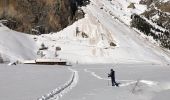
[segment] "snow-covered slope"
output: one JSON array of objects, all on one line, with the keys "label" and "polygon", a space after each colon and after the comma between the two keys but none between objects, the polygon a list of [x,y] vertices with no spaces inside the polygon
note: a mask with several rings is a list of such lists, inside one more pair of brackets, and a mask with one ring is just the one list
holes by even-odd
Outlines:
[{"label": "snow-covered slope", "polygon": [[35,59],[36,55],[36,44],[30,36],[22,33],[13,31],[2,25],[0,25],[0,54],[2,57],[4,61],[14,61],[18,60],[21,61],[27,59]]},{"label": "snow-covered slope", "polygon": [[[50,34],[42,35],[39,37],[37,37],[37,42],[39,45],[43,43],[50,48],[42,53],[44,53],[46,58],[55,57],[55,47],[61,47],[61,51],[58,51],[59,58],[67,59],[73,63],[136,63],[134,62],[143,63],[168,63],[170,60],[169,56],[169,52],[165,52],[159,47],[151,43],[146,39],[142,37],[136,32],[128,26],[130,15],[134,12],[142,13],[142,11],[136,10],[142,7],[144,11],[145,6],[141,5],[138,5],[139,0],[138,1],[132,0],[110,0],[112,1],[104,0],[91,0],[91,4],[83,8],[86,14],[84,18],[76,22],[72,25],[59,32]],[[126,8],[132,3],[135,3],[136,9]],[[110,45],[111,41],[117,45],[115,47]],[[88,38],[83,38],[83,32]],[[124,16],[123,14],[127,15],[129,16]]]},{"label": "snow-covered slope", "polygon": [[[147,8],[146,5],[143,5],[139,4],[140,0],[99,0],[101,1],[97,1],[98,3],[98,7],[104,8],[102,9],[106,12],[107,12],[114,17],[120,20],[121,22],[122,20],[125,24],[129,25],[131,20],[131,15],[134,13],[139,14],[143,13],[146,9]],[[96,1],[97,0],[90,0],[93,2],[91,3],[96,3]]]},{"label": "snow-covered slope", "polygon": [[[86,13],[84,18],[78,21],[59,32],[55,33],[45,34],[38,36],[31,36],[22,34],[8,29],[4,27],[0,27],[1,38],[0,47],[1,45],[0,53],[5,56],[11,60],[35,59],[36,57],[35,52],[43,58],[54,58],[59,57],[57,58],[65,59],[72,63],[163,63],[167,64],[170,60],[169,56],[170,56],[169,52],[162,49],[156,45],[151,43],[148,39],[145,38],[135,31],[129,27],[131,14],[136,13],[141,14],[146,8],[146,6],[139,4],[139,0],[91,0],[91,4],[83,8],[84,12]],[[43,43],[48,49],[37,52],[37,44],[39,49]],[[56,52],[56,48],[61,48],[61,50]],[[35,42],[29,37],[34,38]],[[133,5],[132,8],[128,6]]]}]

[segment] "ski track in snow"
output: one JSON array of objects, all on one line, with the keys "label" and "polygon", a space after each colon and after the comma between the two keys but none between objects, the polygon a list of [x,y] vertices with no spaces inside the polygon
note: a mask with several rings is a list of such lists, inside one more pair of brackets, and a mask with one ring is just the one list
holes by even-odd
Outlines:
[{"label": "ski track in snow", "polygon": [[57,88],[50,92],[51,93],[46,94],[36,100],[59,100],[62,96],[63,98],[63,95],[67,93],[73,88],[77,85],[79,78],[78,71],[74,70],[75,69],[67,68],[71,71],[72,71],[73,74],[72,75],[71,79],[66,83],[64,85]]},{"label": "ski track in snow", "polygon": [[[120,82],[128,82],[126,83],[121,84],[118,86],[122,87],[125,86],[129,86],[129,85],[137,83],[138,81],[133,80],[117,80]],[[157,86],[158,84],[158,82],[147,80],[139,80],[139,83],[140,82],[146,84],[148,86],[152,87],[153,86]],[[89,71],[88,69],[84,69],[84,71],[89,73],[93,76],[101,80],[111,80],[107,78],[103,78],[95,73],[96,72]]]}]

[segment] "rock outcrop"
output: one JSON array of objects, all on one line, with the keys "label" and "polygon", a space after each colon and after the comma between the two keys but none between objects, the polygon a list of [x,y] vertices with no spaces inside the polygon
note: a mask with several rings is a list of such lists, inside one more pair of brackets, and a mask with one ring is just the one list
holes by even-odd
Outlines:
[{"label": "rock outcrop", "polygon": [[131,18],[132,18],[131,25],[131,26],[136,28],[148,36],[150,36],[157,41],[157,43],[166,48],[170,49],[170,1],[164,0],[141,0],[141,2],[139,3],[147,5],[148,9],[141,15],[134,14]]},{"label": "rock outcrop", "polygon": [[[47,33],[55,31],[58,31],[64,28],[70,24],[71,24],[76,20],[78,16],[75,15],[81,15],[80,19],[83,15],[83,13],[80,9],[78,12],[78,6],[86,5],[85,4],[89,1],[87,0],[0,0],[0,18],[1,22],[10,28],[17,31],[33,34],[40,34]],[[81,14],[76,14],[79,13]]]},{"label": "rock outcrop", "polygon": [[160,26],[168,30],[169,32],[170,30],[170,1],[156,0],[146,0],[142,0],[144,4],[144,1],[145,1],[145,2],[148,6],[148,10],[143,13],[144,16],[148,19],[155,23],[156,23]]}]

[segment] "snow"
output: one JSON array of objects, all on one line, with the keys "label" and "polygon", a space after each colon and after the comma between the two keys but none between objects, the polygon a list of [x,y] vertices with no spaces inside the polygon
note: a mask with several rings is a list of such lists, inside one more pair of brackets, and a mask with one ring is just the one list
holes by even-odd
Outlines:
[{"label": "snow", "polygon": [[3,60],[8,60],[12,62],[15,61],[23,61],[25,59],[29,60],[31,59],[35,59],[36,57],[36,50],[37,48],[35,43],[32,38],[28,35],[18,32],[11,30],[6,27],[2,25],[1,24],[0,31],[0,54],[1,54],[3,58],[6,58]]},{"label": "snow", "polygon": [[170,1],[168,0],[162,0],[160,1],[164,3]]},{"label": "snow", "polygon": [[[131,20],[130,17],[133,13],[139,14],[143,13],[146,9],[147,8],[146,5],[143,5],[139,4],[140,0],[111,0],[110,2],[106,0],[100,0],[101,5],[104,5],[106,11],[110,12],[111,14],[112,12],[112,15],[122,21],[126,24],[129,25]],[[134,3],[135,7],[134,9],[130,8],[127,7],[132,3]],[[93,2],[97,2],[96,0],[92,0]]]},{"label": "snow", "polygon": [[[167,96],[162,100],[167,100],[170,87],[169,88],[170,84],[169,72],[170,74],[169,66],[154,65],[146,64],[119,64],[115,65],[76,65],[71,67],[79,72],[79,81],[76,87],[75,87],[69,92],[64,96],[60,99],[63,100],[104,100],[102,99],[112,100],[114,97],[114,100],[126,100],[124,99],[131,100],[156,100],[153,98],[160,98],[163,96]],[[107,72],[108,74],[111,68],[115,69],[116,74],[116,78],[117,82],[121,83],[119,87],[112,87],[110,81],[111,80],[107,78]],[[160,99],[155,99],[158,100]]]},{"label": "snow", "polygon": [[[72,63],[88,64],[101,63],[157,63],[168,64],[170,60],[168,53],[161,49],[158,45],[151,42],[151,37],[149,40],[143,37],[138,33],[129,27],[128,24],[130,20],[130,15],[134,13],[140,13],[144,11],[146,6],[139,4],[139,0],[135,1],[136,0],[114,0],[110,1],[104,0],[91,0],[91,3],[85,7],[83,7],[84,12],[86,13],[85,18],[79,20],[72,25],[71,25],[59,32],[37,36],[37,44],[40,45],[44,43],[49,49],[42,52],[45,54],[44,58],[55,58],[55,47],[61,47],[61,51],[57,51],[58,58],[65,59]],[[134,3],[137,5],[136,9],[126,8],[130,3]],[[85,33],[89,38],[83,38],[81,33]],[[110,46],[111,41],[117,45],[114,47]],[[127,19],[122,20],[126,17]],[[141,9],[142,10],[138,10],[138,8]],[[103,7],[103,9],[100,8]],[[126,14],[124,15],[121,14]]]},{"label": "snow", "polygon": [[56,88],[58,88],[67,82],[70,78],[71,75],[72,77],[72,71],[68,70],[68,68],[67,67],[59,66],[46,66],[28,65],[22,65],[12,66],[4,65],[0,64],[0,99],[3,100],[36,100],[43,95],[44,95],[49,92]]},{"label": "snow", "polygon": [[[21,61],[25,60],[29,63],[33,62],[37,59],[55,60],[56,59],[65,59],[73,64],[72,66],[54,66],[20,65],[12,66],[4,65],[0,65],[0,98],[3,100],[44,100],[44,98],[50,100],[104,100],[102,99],[111,100],[164,100],[168,100],[170,91],[170,71],[169,67],[170,59],[170,53],[157,45],[152,39],[148,39],[140,33],[129,27],[130,17],[131,14],[136,13],[140,14],[146,9],[146,5],[140,5],[138,0],[91,0],[91,4],[82,8],[86,14],[84,18],[77,21],[73,24],[64,29],[59,32],[36,36],[23,34],[23,33],[13,31],[0,24],[0,53],[4,59],[8,59],[12,62],[17,60]],[[120,87],[112,87],[109,79],[107,76],[112,67],[116,73],[116,81],[120,83]],[[43,58],[36,54],[42,43],[49,48],[46,50],[42,50]],[[135,9],[127,8],[130,3],[134,3],[136,8]],[[110,46],[111,41],[117,45],[115,46]],[[56,47],[60,47],[61,51],[56,51]],[[84,38],[83,39],[83,34],[88,37]]]},{"label": "snow", "polygon": [[[36,99],[41,100],[45,100],[42,98],[50,98],[47,100],[104,100],[102,99],[112,100],[113,98],[116,100],[124,100],[125,98],[128,100],[158,100],[161,98],[165,98],[161,100],[168,100],[169,96],[170,84],[170,77],[169,79],[170,72],[169,68],[170,66],[166,65],[140,64],[117,64],[113,65],[109,64],[91,65],[73,65],[72,67],[60,66],[49,66],[25,65],[9,66],[0,64],[0,69],[1,73],[0,74],[0,95],[1,99],[6,100],[34,100]],[[119,87],[112,87],[110,80],[107,76],[111,68],[115,70],[116,78],[116,82],[120,83]]]},{"label": "snow", "polygon": [[[72,64],[76,63],[83,64],[108,63],[157,63],[168,64],[170,61],[170,57],[169,51],[165,51],[160,48],[157,44],[155,44],[152,38],[147,39],[143,36],[129,27],[130,18],[131,14],[135,13],[139,14],[146,10],[146,5],[140,5],[139,2],[141,0],[110,0],[112,1],[104,0],[91,0],[91,4],[81,8],[85,11],[85,18],[78,20],[74,24],[67,27],[59,32],[47,34],[40,35],[38,36],[28,35],[21,33],[13,31],[9,29],[2,25],[0,28],[1,39],[0,40],[0,53],[3,57],[8,59],[12,62],[18,60],[22,62],[24,60],[47,59],[65,59]],[[42,43],[49,49],[38,51],[41,46]],[[136,8],[135,9],[127,8],[131,3],[134,3]],[[60,51],[56,51],[56,47],[60,47],[61,49]],[[116,44],[116,46],[111,46],[110,43]],[[88,37],[84,37],[84,35]]]},{"label": "snow", "polygon": [[68,92],[77,85],[79,78],[78,72],[76,70],[69,68],[70,71],[74,73],[73,74],[70,80],[62,86],[59,87],[55,89],[54,90],[47,94],[42,96],[43,97],[38,98],[38,100],[43,100],[52,99],[53,100],[53,99],[57,100],[61,98],[62,96]]}]

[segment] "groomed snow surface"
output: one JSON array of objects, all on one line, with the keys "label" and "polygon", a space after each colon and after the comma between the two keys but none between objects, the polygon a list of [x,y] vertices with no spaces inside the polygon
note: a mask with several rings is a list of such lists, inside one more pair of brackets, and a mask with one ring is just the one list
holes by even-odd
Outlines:
[{"label": "groomed snow surface", "polygon": [[[26,65],[20,65],[14,66],[0,65],[0,99],[5,100],[114,100],[156,100],[169,100],[170,86],[170,77],[169,79],[170,71],[169,66],[156,65],[142,64],[126,64],[104,65],[74,65],[70,67],[64,66],[48,66]],[[118,87],[112,87],[110,80],[107,76],[111,68],[115,69],[116,75],[116,81],[121,85]]]}]

